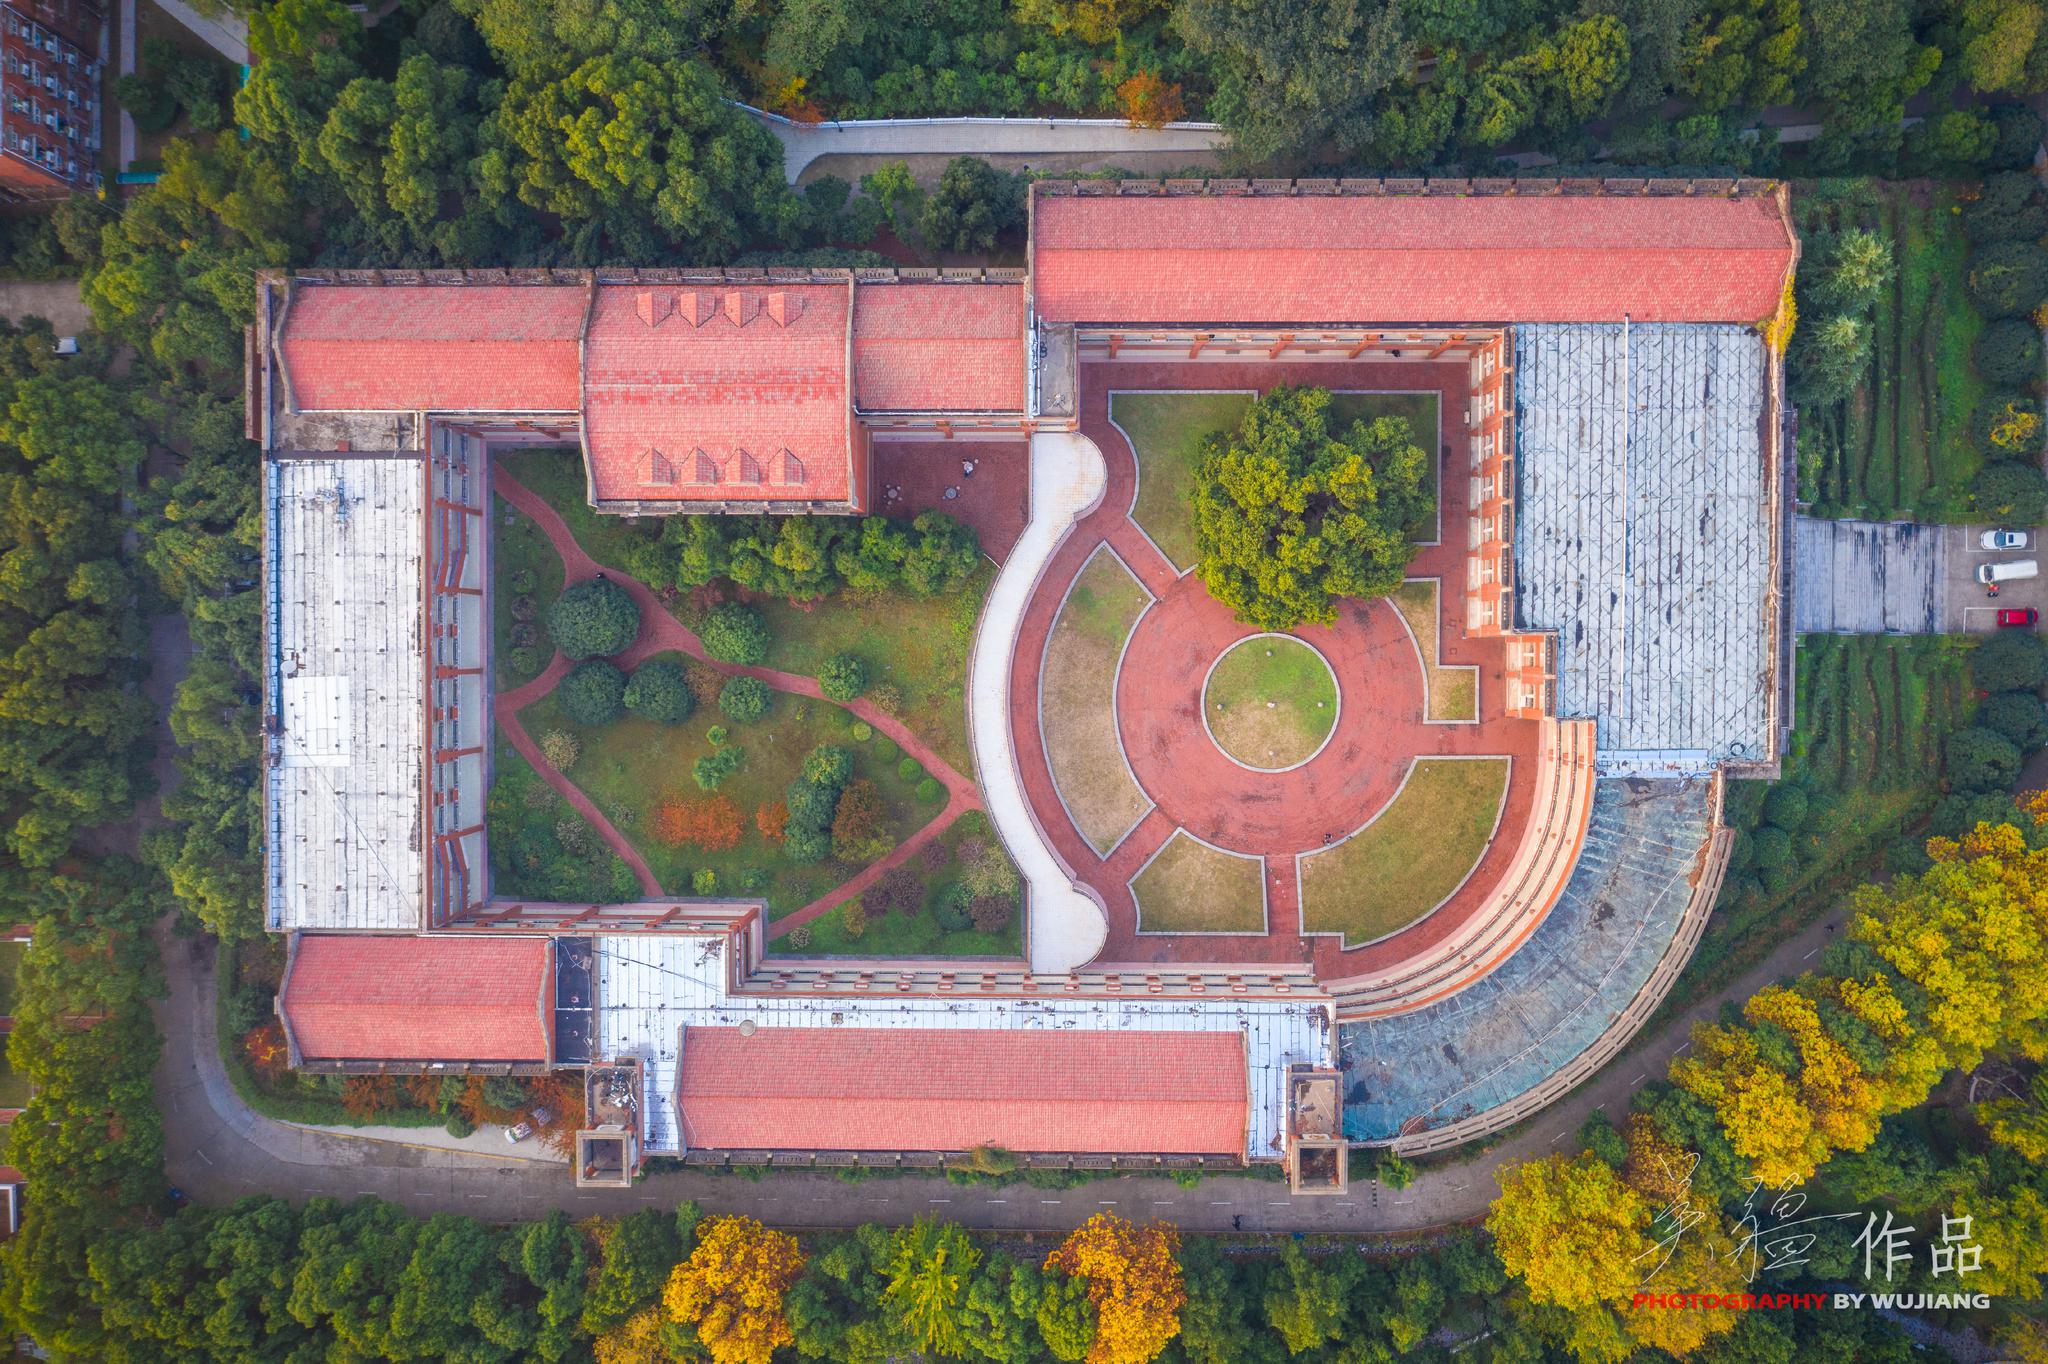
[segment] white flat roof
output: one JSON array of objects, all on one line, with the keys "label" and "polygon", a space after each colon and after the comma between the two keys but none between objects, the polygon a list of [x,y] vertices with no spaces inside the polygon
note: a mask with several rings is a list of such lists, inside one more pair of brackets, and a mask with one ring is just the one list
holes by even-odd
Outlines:
[{"label": "white flat roof", "polygon": [[733,996],[725,988],[724,943],[710,936],[666,935],[600,935],[595,945],[596,1056],[606,1059],[638,1058],[644,1065],[643,1144],[651,1154],[678,1154],[681,1147],[675,1101],[681,1029],[685,1026],[737,1026],[750,1020],[756,1027],[919,1028],[1046,1030],[1239,1031],[1246,1041],[1250,1103],[1249,1159],[1276,1160],[1284,1155],[1285,1077],[1289,1064],[1331,1065],[1331,1040],[1325,1004],[1309,1001],[1014,998],[878,995]]},{"label": "white flat roof", "polygon": [[272,929],[414,930],[422,925],[420,815],[424,727],[421,580],[425,494],[420,459],[398,455],[268,459],[265,464],[266,749],[266,919]]}]

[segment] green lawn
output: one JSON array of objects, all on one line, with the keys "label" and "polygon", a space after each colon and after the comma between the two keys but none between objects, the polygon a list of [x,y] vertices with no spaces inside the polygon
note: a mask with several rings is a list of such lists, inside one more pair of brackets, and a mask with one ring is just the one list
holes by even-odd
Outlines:
[{"label": "green lawn", "polygon": [[[1002,931],[986,933],[971,929],[948,931],[940,927],[932,910],[945,886],[958,876],[958,868],[950,863],[934,873],[927,870],[927,898],[914,916],[897,913],[866,915],[864,931],[857,937],[846,932],[844,907],[836,908],[810,923],[811,941],[807,948],[795,949],[786,935],[772,943],[771,950],[801,955],[921,956],[980,956],[1016,958],[1022,955],[1022,913],[1014,914]],[[972,810],[949,826],[937,840],[950,854],[969,836],[993,844],[995,840],[985,815]],[[922,852],[912,863],[922,866]]]},{"label": "green lawn", "polygon": [[1414,636],[1422,658],[1426,685],[1426,719],[1433,721],[1477,721],[1477,668],[1469,665],[1440,665],[1439,581],[1435,579],[1406,580],[1389,599],[1402,616]]},{"label": "green lawn", "polygon": [[1223,853],[1178,830],[1130,884],[1138,906],[1140,932],[1263,932],[1266,926],[1262,859]]},{"label": "green lawn", "polygon": [[1309,932],[1342,932],[1347,948],[1384,937],[1426,916],[1463,884],[1491,842],[1506,790],[1510,766],[1506,759],[1417,759],[1400,793],[1361,831],[1337,846],[1301,858],[1301,892],[1304,922]]},{"label": "green lawn", "polygon": [[1209,676],[1203,695],[1204,719],[1213,738],[1226,754],[1249,766],[1271,770],[1289,768],[1311,757],[1328,737],[1339,711],[1336,678],[1320,653],[1301,641],[1281,635],[1258,635],[1237,643],[1219,659]]},{"label": "green lawn", "polygon": [[972,756],[967,737],[966,679],[971,641],[983,601],[996,571],[986,560],[966,585],[955,594],[924,600],[902,592],[877,595],[843,593],[822,602],[798,606],[780,599],[756,601],[771,634],[766,666],[814,676],[827,658],[845,650],[856,654],[866,663],[870,681],[866,698],[882,705],[893,688],[898,704],[884,705],[961,773],[972,777]]},{"label": "green lawn", "polygon": [[1132,777],[1120,749],[1114,711],[1114,678],[1126,639],[1151,597],[1114,554],[1098,547],[1076,579],[1054,625],[1046,650],[1041,680],[1040,713],[1047,754],[1054,781],[1075,825],[1099,853],[1106,854],[1144,815],[1151,803]]},{"label": "green lawn", "polygon": [[559,555],[535,523],[500,497],[493,500],[497,519],[491,530],[494,671],[497,689],[508,690],[530,680],[544,669],[553,652],[547,633],[547,613],[563,586],[563,567]]},{"label": "green lawn", "polygon": [[580,451],[574,447],[520,449],[496,455],[498,462],[557,511],[584,550],[603,566],[627,573],[630,552],[637,545],[659,540],[665,517],[648,517],[631,520],[617,515],[601,515],[589,506],[584,465]]},{"label": "green lawn", "polygon": [[487,800],[487,831],[494,895],[503,898],[589,903],[622,902],[641,898],[643,891],[630,867],[599,840],[594,829],[563,800],[499,732],[494,749],[493,782]]},{"label": "green lawn", "polygon": [[1133,392],[1111,394],[1110,416],[1129,438],[1137,457],[1140,477],[1133,517],[1172,563],[1183,570],[1193,567],[1196,557],[1191,501],[1195,469],[1209,436],[1235,431],[1252,401],[1252,393]]}]

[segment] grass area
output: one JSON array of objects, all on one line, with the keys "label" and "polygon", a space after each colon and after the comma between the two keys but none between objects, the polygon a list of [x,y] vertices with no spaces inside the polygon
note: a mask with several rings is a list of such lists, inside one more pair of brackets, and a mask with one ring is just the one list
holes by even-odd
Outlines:
[{"label": "grass area", "polygon": [[[1796,669],[1796,722],[1782,781],[1804,792],[1803,811],[1767,804],[1768,783],[1743,781],[1728,783],[1724,822],[1741,832],[1724,886],[1698,948],[1663,1009],[1674,1013],[1741,972],[1787,935],[1833,909],[1840,894],[1869,877],[1888,851],[1910,860],[1922,839],[1920,825],[1939,798],[1943,747],[1950,732],[1967,724],[1975,707],[1965,665],[1969,645],[1957,638],[1802,635]],[[1785,835],[1763,833],[1776,819]]]},{"label": "grass area", "polygon": [[1047,646],[1041,678],[1040,715],[1050,768],[1056,786],[1078,829],[1098,853],[1105,854],[1144,816],[1151,803],[1129,772],[1120,748],[1114,711],[1114,681],[1123,645],[1151,597],[1118,558],[1105,547],[1096,550],[1077,577],[1056,620]]},{"label": "grass area", "polygon": [[534,678],[544,669],[552,655],[546,624],[548,611],[563,588],[564,565],[550,542],[531,519],[500,498],[493,499],[497,522],[491,529],[494,676],[498,690],[508,690]]},{"label": "grass area", "polygon": [[1191,568],[1197,560],[1191,502],[1195,469],[1208,438],[1236,429],[1253,399],[1252,393],[1130,392],[1110,395],[1110,417],[1128,435],[1137,457],[1140,475],[1133,518],[1178,568]]},{"label": "grass area", "polygon": [[1335,676],[1320,653],[1305,643],[1284,635],[1257,635],[1233,645],[1214,665],[1203,692],[1204,719],[1216,743],[1230,756],[1249,766],[1270,770],[1289,768],[1308,759],[1321,747],[1334,726],[1339,709]]},{"label": "grass area", "polygon": [[[492,784],[487,801],[487,834],[494,894],[503,897],[579,903],[608,903],[640,899],[644,893],[631,867],[604,844],[593,827],[566,802],[512,746],[501,732],[495,742]],[[546,731],[529,730],[537,740]],[[535,707],[522,713],[531,718]]]},{"label": "grass area", "polygon": [[[1330,412],[1332,426],[1341,429],[1358,420],[1371,421],[1383,417],[1399,417],[1408,420],[1414,442],[1427,453],[1428,487],[1433,498],[1439,494],[1442,453],[1440,430],[1440,394],[1434,391],[1413,393],[1333,391]],[[1438,516],[1410,528],[1411,536],[1419,542],[1433,543],[1440,539],[1440,507]]]},{"label": "grass area", "polygon": [[1510,765],[1506,759],[1417,759],[1401,791],[1365,828],[1334,847],[1301,859],[1303,917],[1308,931],[1342,933],[1347,947],[1385,937],[1428,915],[1464,883],[1492,840],[1506,791]]},{"label": "grass area", "polygon": [[1950,186],[1872,181],[1829,189],[1802,212],[1802,230],[1813,233],[1863,226],[1892,244],[1897,271],[1875,307],[1870,370],[1848,397],[1839,403],[1800,410],[1800,496],[1821,515],[1957,522],[1970,519],[1970,486],[1983,461],[1971,438],[1971,417],[1987,389],[1971,363],[1971,350],[1984,323],[1964,292],[1968,248]]},{"label": "grass area", "polygon": [[1266,926],[1262,860],[1216,850],[1178,829],[1130,884],[1138,907],[1140,932],[1263,932]]},{"label": "grass area", "polygon": [[1476,721],[1478,717],[1477,668],[1469,665],[1445,666],[1438,661],[1441,657],[1439,604],[1440,584],[1436,579],[1407,579],[1389,599],[1414,636],[1422,659],[1426,691],[1426,719],[1433,721]]},{"label": "grass area", "polygon": [[859,655],[868,668],[868,699],[894,714],[962,774],[973,775],[972,754],[968,741],[966,690],[969,652],[982,604],[997,570],[985,560],[967,584],[953,595],[924,600],[905,593],[870,594],[845,592],[822,602],[799,606],[780,599],[755,600],[771,634],[766,666],[814,677],[827,658],[844,650]]},{"label": "grass area", "polygon": [[[1022,956],[1022,914],[1014,915],[1002,931],[987,933],[969,929],[949,931],[939,926],[934,907],[947,886],[957,875],[955,854],[963,840],[973,839],[993,845],[996,841],[985,815],[972,810],[950,825],[935,842],[946,850],[946,862],[936,875],[927,870],[927,895],[915,914],[892,913],[865,916],[865,929],[858,935],[847,933],[844,907],[836,908],[809,924],[813,936],[805,955],[918,956],[981,956],[1014,958]],[[789,947],[786,936],[770,949],[783,950]],[[922,863],[923,853],[913,860]]]},{"label": "grass area", "polygon": [[614,515],[601,515],[588,505],[585,469],[580,451],[574,447],[538,447],[497,453],[496,461],[556,510],[584,550],[603,566],[628,574],[629,556],[635,546],[659,540],[664,517],[629,519]]}]

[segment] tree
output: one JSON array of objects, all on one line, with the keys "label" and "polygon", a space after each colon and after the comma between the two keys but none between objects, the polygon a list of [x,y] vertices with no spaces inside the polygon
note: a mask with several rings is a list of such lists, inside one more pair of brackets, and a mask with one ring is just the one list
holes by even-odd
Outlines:
[{"label": "tree", "polygon": [[2006,318],[1988,322],[1972,349],[1973,366],[1987,382],[2003,387],[2039,386],[2042,381],[2042,342],[2039,330],[2023,319]]},{"label": "tree", "polygon": [[1267,1281],[1262,1307],[1265,1321],[1280,1337],[1291,1355],[1307,1354],[1344,1337],[1348,1307],[1356,1290],[1361,1264],[1348,1255],[1315,1259],[1305,1254],[1297,1243],[1284,1244],[1281,1257]]},{"label": "tree", "polygon": [[1979,725],[1996,733],[2010,742],[2024,754],[2048,744],[2048,711],[2039,695],[2030,691],[2007,691],[1992,695],[1981,704],[1976,718]]},{"label": "tree", "polygon": [[859,656],[849,652],[841,652],[831,656],[821,665],[818,677],[821,691],[827,699],[843,703],[856,699],[867,686],[867,674],[865,665]]},{"label": "tree", "polygon": [[555,1208],[539,1221],[529,1223],[514,1233],[514,1247],[519,1271],[541,1296],[534,1310],[539,1324],[534,1337],[534,1350],[543,1361],[563,1360],[577,1346],[589,1267],[584,1238],[569,1222],[565,1212]]},{"label": "tree", "polygon": [[1994,693],[2005,691],[2032,691],[2048,681],[2048,642],[2030,631],[2001,631],[1980,640],[1970,651],[1969,666],[1971,680],[1979,690]]},{"label": "tree", "polygon": [[2010,524],[2037,525],[2048,512],[2048,481],[2035,466],[2012,461],[1987,463],[1977,474],[1972,484],[1972,500],[1983,519]]},{"label": "tree", "polygon": [[736,847],[740,841],[742,829],[739,809],[727,795],[693,799],[672,798],[663,802],[656,811],[655,835],[667,844],[693,846],[706,851],[721,851]]},{"label": "tree", "polygon": [[957,1357],[966,1353],[967,1304],[969,1287],[982,1256],[961,1227],[922,1216],[895,1233],[886,1267],[887,1283],[882,1295],[885,1306],[901,1334],[923,1353]]},{"label": "tree", "polygon": [[740,603],[719,603],[707,613],[698,633],[707,654],[713,659],[745,666],[757,666],[765,659],[768,641],[767,629],[759,612]]},{"label": "tree", "polygon": [[1179,1330],[1179,1313],[1187,1298],[1177,1257],[1178,1237],[1171,1225],[1155,1222],[1139,1227],[1112,1213],[1097,1213],[1075,1231],[1046,1259],[1044,1269],[1084,1283],[1096,1319],[1094,1336],[1087,1353],[1088,1364],[1142,1364],[1156,1357]]},{"label": "tree", "polygon": [[1199,573],[1208,591],[1248,625],[1280,631],[1305,623],[1333,623],[1339,598],[1382,596],[1397,588],[1414,550],[1407,528],[1430,513],[1435,505],[1426,485],[1428,462],[1402,418],[1353,423],[1345,433],[1328,431],[1328,391],[1280,385],[1251,405],[1237,434],[1213,442],[1197,466],[1194,499]]},{"label": "tree", "polygon": [[640,630],[639,608],[623,587],[601,575],[567,587],[549,608],[548,629],[555,646],[566,658],[581,660],[618,654],[630,646]]},{"label": "tree", "polygon": [[1187,114],[1179,83],[1169,84],[1158,72],[1140,71],[1117,86],[1118,107],[1127,121],[1136,128],[1160,128],[1184,118]]},{"label": "tree", "polygon": [[834,855],[842,861],[863,863],[883,856],[895,846],[895,840],[885,829],[887,810],[876,784],[864,778],[848,782],[839,798],[832,825],[832,846]]},{"label": "tree", "polygon": [[766,684],[751,676],[736,676],[727,681],[718,694],[718,708],[735,723],[750,723],[759,719],[767,712],[772,695]]},{"label": "tree", "polygon": [[2045,14],[2042,5],[2025,0],[1963,0],[1959,7],[1964,39],[1961,58],[1962,75],[1972,88],[1984,92],[2036,93],[2048,87],[2048,54],[2042,51],[2042,36]]},{"label": "tree", "polygon": [[2035,243],[2006,241],[1993,243],[1973,253],[1965,279],[1967,291],[1982,312],[1989,318],[2018,317],[2032,312],[2048,293],[2048,263]]},{"label": "tree", "polygon": [[734,745],[725,745],[699,757],[692,764],[692,778],[701,789],[708,791],[716,790],[721,783],[739,769],[744,759],[744,749]]},{"label": "tree", "polygon": [[794,1341],[783,1307],[783,1297],[802,1271],[805,1259],[795,1239],[746,1217],[719,1216],[706,1219],[697,1228],[697,1241],[688,1259],[674,1269],[663,1292],[663,1306],[672,1320],[691,1325],[714,1364],[768,1364],[775,1350]]},{"label": "tree", "polygon": [[1851,392],[1868,367],[1873,325],[1864,317],[1841,314],[1823,318],[1818,324],[1801,328],[1795,338],[1789,367],[1797,394],[1810,404],[1823,405],[1839,401]]},{"label": "tree", "polygon": [[622,696],[626,709],[644,718],[665,724],[677,724],[689,718],[695,706],[695,698],[689,687],[684,668],[680,662],[670,658],[656,658],[643,663],[632,675]]},{"label": "tree", "polygon": [[1845,134],[1865,133],[1889,121],[1895,124],[1907,99],[1927,83],[1941,63],[1940,49],[1917,43],[1905,0],[1807,0],[1801,5],[1808,84],[1814,94],[1831,106],[1829,121]]},{"label": "tree", "polygon": [[954,157],[942,172],[938,187],[925,202],[920,220],[921,234],[929,249],[936,251],[983,252],[993,250],[998,238],[1022,229],[1024,217],[1024,183],[1021,178],[994,169],[987,161],[971,156]]},{"label": "tree", "polygon": [[1965,230],[1972,242],[1981,244],[2035,240],[2048,230],[2048,202],[2044,202],[2041,182],[2029,171],[2010,171],[1986,176],[1979,186],[1976,197],[1961,204]]},{"label": "tree", "polygon": [[565,715],[574,723],[587,726],[606,725],[617,719],[622,712],[626,681],[624,673],[609,661],[593,659],[579,664],[563,676],[556,689],[557,697]]},{"label": "tree", "polygon": [[902,585],[915,596],[929,598],[957,591],[979,569],[981,560],[977,537],[970,527],[936,510],[920,513],[912,523],[913,537],[904,554],[900,568]]},{"label": "tree", "polygon": [[1740,0],[1696,13],[1690,23],[1675,84],[1702,112],[1713,113],[1732,108],[1757,108],[1787,102],[1807,62],[1801,50],[1800,9],[1797,0]]},{"label": "tree", "polygon": [[623,1323],[659,1296],[681,1252],[677,1218],[652,1209],[642,1209],[608,1225],[602,1235],[598,1268],[589,1285],[581,1320],[584,1332],[599,1336]]}]

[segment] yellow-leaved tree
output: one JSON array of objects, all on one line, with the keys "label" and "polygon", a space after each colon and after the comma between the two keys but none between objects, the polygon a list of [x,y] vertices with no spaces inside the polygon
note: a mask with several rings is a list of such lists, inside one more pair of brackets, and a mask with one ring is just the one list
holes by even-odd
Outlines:
[{"label": "yellow-leaved tree", "polygon": [[673,1270],[663,1292],[663,1306],[672,1319],[692,1326],[713,1364],[769,1364],[776,1349],[794,1340],[783,1310],[784,1296],[801,1272],[805,1261],[796,1239],[744,1216],[718,1216],[705,1219],[697,1228],[697,1242],[688,1259]]},{"label": "yellow-leaved tree", "polygon": [[1045,1261],[1044,1268],[1083,1282],[1096,1313],[1096,1334],[1086,1357],[1088,1364],[1143,1364],[1157,1357],[1180,1329],[1180,1313],[1187,1300],[1178,1256],[1178,1236],[1172,1225],[1156,1222],[1138,1226],[1112,1213],[1098,1213],[1077,1229]]},{"label": "yellow-leaved tree", "polygon": [[1648,1234],[1653,1208],[1639,1192],[1623,1183],[1610,1166],[1587,1153],[1571,1159],[1559,1154],[1505,1169],[1499,1175],[1501,1192],[1492,1205],[1485,1225],[1495,1238],[1496,1252],[1509,1273],[1521,1279],[1536,1304],[1574,1310],[1625,1301],[1648,1269],[1642,1258],[1653,1246]]}]

